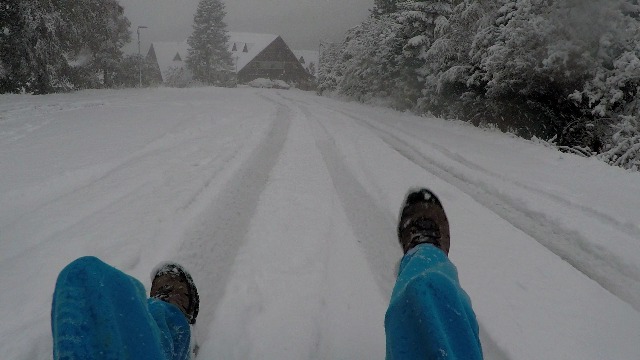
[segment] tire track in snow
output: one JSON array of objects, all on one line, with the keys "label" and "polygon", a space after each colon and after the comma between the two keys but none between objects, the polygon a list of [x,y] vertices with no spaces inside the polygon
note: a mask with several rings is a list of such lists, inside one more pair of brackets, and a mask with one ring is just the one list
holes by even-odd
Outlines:
[{"label": "tire track in snow", "polygon": [[[596,218],[607,224],[620,230],[628,235],[636,238],[640,238],[640,229],[631,223],[620,221],[610,215],[595,209],[586,206],[566,198],[557,195],[544,189],[536,188],[515,179],[510,179],[504,175],[479,166],[459,154],[453,153],[444,146],[434,143],[429,143],[429,145],[438,150],[441,154],[455,162],[460,164],[470,169],[515,185],[535,193],[566,206],[579,209],[586,214]],[[334,111],[361,122],[369,122],[369,120],[363,119],[348,113],[344,111],[332,109]],[[412,135],[396,127],[394,128],[408,136]],[[294,100],[309,105],[311,103],[301,100]],[[381,131],[388,133],[388,131],[377,128]],[[326,107],[327,106],[317,103],[318,105]],[[415,139],[418,141],[424,141],[421,139]]]},{"label": "tire track in snow", "polygon": [[[346,211],[347,216],[354,231],[359,237],[358,243],[364,251],[372,268],[376,270],[376,281],[385,298],[389,298],[394,285],[399,263],[398,251],[399,247],[396,237],[395,231],[387,231],[390,229],[395,230],[397,214],[389,214],[379,208],[375,201],[352,173],[345,162],[341,158],[334,140],[320,118],[312,113],[306,105],[299,105],[306,116],[315,120],[317,131],[316,143],[326,163],[338,194]],[[507,360],[508,357],[504,351],[484,328],[480,322],[480,336],[485,356],[493,360]],[[304,102],[303,103],[310,106],[311,104]],[[298,100],[288,99],[292,101]]]},{"label": "tire track in snow", "polygon": [[316,145],[319,149],[333,182],[335,190],[341,201],[354,232],[358,238],[358,245],[363,249],[371,268],[376,269],[374,273],[376,282],[383,296],[389,298],[394,285],[397,271],[399,248],[393,229],[395,229],[395,214],[390,214],[381,209],[341,159],[334,140],[325,126],[305,105],[298,105],[308,119],[314,119],[312,124],[316,128],[315,133]]},{"label": "tire track in snow", "polygon": [[431,159],[405,141],[372,121],[338,110],[331,110],[356,121],[360,124],[371,129],[386,143],[407,159],[426,170],[453,185],[534,239],[582,273],[596,282],[605,289],[617,297],[633,306],[636,310],[640,310],[640,280],[634,271],[606,249],[600,247],[597,253],[590,247],[588,241],[577,232],[568,230],[543,214],[529,209],[524,205],[496,191],[488,191],[487,186],[477,185],[467,180],[465,176],[454,169]]},{"label": "tire track in snow", "polygon": [[234,261],[239,249],[244,243],[246,234],[260,196],[266,186],[271,170],[278,160],[285,141],[291,121],[290,110],[277,103],[270,130],[239,168],[224,184],[211,204],[198,214],[182,237],[183,241],[178,251],[177,261],[188,266],[198,287],[201,300],[196,337],[206,341],[218,305],[223,296]]},{"label": "tire track in snow", "polygon": [[380,358],[384,352],[384,334],[382,330],[385,303],[365,255],[358,244],[321,153],[315,146],[317,136],[314,125],[296,105],[275,96],[269,96],[289,109],[293,115],[292,124],[281,155],[271,173],[268,186],[262,193],[247,235],[247,241],[237,256],[226,290],[213,323],[209,341],[203,348],[203,354],[225,358],[274,358],[287,359]]}]

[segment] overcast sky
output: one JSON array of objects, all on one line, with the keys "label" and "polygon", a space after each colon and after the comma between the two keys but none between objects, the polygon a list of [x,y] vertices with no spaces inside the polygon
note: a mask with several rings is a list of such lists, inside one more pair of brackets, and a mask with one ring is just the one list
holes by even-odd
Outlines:
[{"label": "overcast sky", "polygon": [[[294,49],[316,50],[320,40],[335,41],[341,40],[344,33],[347,29],[360,23],[368,14],[373,5],[373,0],[225,0],[227,15],[225,19],[229,31],[279,34]],[[128,53],[137,51],[137,39],[136,30],[139,24],[150,28],[141,30],[142,50],[145,54],[150,41],[180,41],[186,39],[192,32],[193,16],[200,0],[119,0],[125,9],[125,14],[131,22],[132,42],[127,48]]]}]

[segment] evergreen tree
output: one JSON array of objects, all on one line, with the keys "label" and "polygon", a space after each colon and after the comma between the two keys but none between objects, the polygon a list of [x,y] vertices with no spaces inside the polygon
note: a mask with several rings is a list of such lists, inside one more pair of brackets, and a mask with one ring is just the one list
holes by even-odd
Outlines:
[{"label": "evergreen tree", "polygon": [[[590,128],[603,138],[602,153],[598,156],[611,164],[631,169],[640,170],[640,7],[637,0],[621,0],[609,3],[605,6],[597,2],[588,8],[601,15],[596,21],[590,21],[588,26],[598,28],[598,37],[589,37],[587,42],[589,51],[597,66],[589,73],[590,77],[583,87],[569,97],[582,107],[588,115],[595,117],[595,121]],[[578,32],[582,37],[588,36],[586,32]]]},{"label": "evergreen tree", "polygon": [[340,56],[342,65],[341,70],[343,75],[338,82],[338,92],[362,101],[366,101],[371,98],[381,97],[391,99],[391,106],[405,109],[413,105],[409,102],[405,102],[404,93],[396,91],[399,85],[398,81],[401,77],[401,72],[399,66],[398,56],[402,51],[401,43],[398,39],[399,25],[391,15],[370,18],[349,31],[343,44]]},{"label": "evergreen tree", "polygon": [[198,6],[194,19],[193,32],[187,41],[190,47],[186,61],[188,67],[193,74],[194,78],[207,84],[220,85],[225,83],[229,77],[233,64],[231,54],[228,49],[228,43],[229,39],[224,20],[226,13],[224,4],[219,0],[201,0]]},{"label": "evergreen tree", "polygon": [[491,21],[496,10],[496,2],[485,2],[478,0],[464,0],[454,7],[447,21],[447,25],[436,39],[427,52],[424,72],[426,73],[425,86],[422,97],[417,105],[424,111],[430,111],[436,115],[443,116],[466,118],[479,108],[477,102],[482,101],[483,88],[470,80],[476,66],[476,64],[469,51],[473,45],[474,38],[480,29],[486,28]]},{"label": "evergreen tree", "polygon": [[586,80],[586,75],[593,64],[581,43],[567,16],[582,4],[571,0],[500,0],[492,21],[478,31],[472,44],[471,53],[475,68],[469,82],[484,89],[483,102],[479,121],[497,123],[502,129],[514,131],[526,137],[535,136],[544,138],[559,137],[567,126],[583,116],[580,111],[567,97]]},{"label": "evergreen tree", "polygon": [[406,0],[397,3],[397,10],[395,17],[401,28],[397,37],[402,47],[402,51],[398,58],[399,68],[401,69],[398,89],[403,95],[406,102],[416,104],[425,85],[425,78],[430,75],[429,68],[426,62],[427,51],[431,48],[437,38],[441,36],[448,27],[448,18],[451,12],[452,0]]},{"label": "evergreen tree", "polygon": [[339,71],[338,61],[339,53],[339,45],[335,43],[320,42],[320,48],[317,81],[317,91],[320,95],[326,92],[330,92],[336,90],[338,82],[338,77],[336,76]]},{"label": "evergreen tree", "polygon": [[374,7],[372,10],[372,15],[375,16],[384,15],[393,13],[397,11],[397,4],[398,0],[374,0]]},{"label": "evergreen tree", "polygon": [[65,55],[69,48],[67,43],[63,42],[63,36],[66,25],[57,6],[57,2],[50,0],[32,0],[22,1],[12,0],[0,5],[1,26],[0,37],[0,58],[6,73],[0,79],[0,89],[4,92],[18,92],[23,90],[40,94],[68,88],[68,83],[64,76],[68,65]]},{"label": "evergreen tree", "polygon": [[88,74],[89,78],[78,80],[84,83],[76,84],[82,87],[91,87],[94,82],[90,79],[92,74],[99,74],[102,79],[102,85],[106,87],[112,86],[117,71],[123,59],[122,47],[131,40],[130,22],[124,15],[124,10],[117,0],[78,0],[74,1],[61,1],[62,13],[66,21],[70,25],[66,32],[68,41],[72,46],[75,55],[87,52],[91,55],[89,60],[80,71]]},{"label": "evergreen tree", "polygon": [[594,62],[598,65],[591,77],[585,84],[584,88],[571,95],[572,99],[582,103],[585,107],[589,108],[591,113],[599,117],[611,118],[617,114],[628,115],[634,115],[640,113],[640,108],[638,98],[640,94],[640,7],[634,0],[623,0],[618,2],[617,6],[609,6],[606,10],[602,9],[598,13],[606,12],[606,23],[596,24],[601,30],[598,38],[590,38],[590,42],[585,41]]},{"label": "evergreen tree", "polygon": [[[0,4],[0,63],[5,73],[0,75],[0,92],[17,92],[22,90],[35,93],[44,93],[86,86],[84,79],[100,70],[106,85],[110,85],[114,73],[122,57],[121,47],[130,40],[129,23],[123,13],[123,8],[114,0],[9,0]],[[92,55],[87,69],[74,69],[68,63],[85,49]]]},{"label": "evergreen tree", "polygon": [[20,84],[25,84],[28,77],[28,69],[24,64],[26,57],[26,47],[21,45],[22,35],[21,31],[24,27],[24,23],[20,9],[19,2],[16,0],[0,3],[0,65],[1,69],[0,74],[0,93],[19,91]]}]

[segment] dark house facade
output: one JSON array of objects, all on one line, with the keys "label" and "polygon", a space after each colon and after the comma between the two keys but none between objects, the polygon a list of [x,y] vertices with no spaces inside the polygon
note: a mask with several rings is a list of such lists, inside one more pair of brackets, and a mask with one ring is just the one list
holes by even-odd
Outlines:
[{"label": "dark house facade", "polygon": [[314,82],[314,77],[308,73],[295,55],[280,36],[278,37],[241,69],[237,73],[238,83],[247,83],[258,78],[265,78],[274,80],[279,79],[303,89],[308,89],[312,87]]}]

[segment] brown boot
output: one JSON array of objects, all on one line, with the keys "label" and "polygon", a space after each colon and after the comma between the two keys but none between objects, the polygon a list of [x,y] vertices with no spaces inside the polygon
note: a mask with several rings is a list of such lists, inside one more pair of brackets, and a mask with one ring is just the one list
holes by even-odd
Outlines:
[{"label": "brown boot", "polygon": [[180,264],[168,263],[157,268],[154,275],[150,292],[150,297],[158,299],[177,306],[185,316],[190,324],[195,324],[196,319],[199,309],[199,298],[197,290],[193,281],[190,275]]},{"label": "brown boot", "polygon": [[410,190],[405,199],[401,213],[397,230],[399,241],[405,254],[411,249],[419,244],[426,243],[432,244],[439,248],[448,255],[450,244],[449,224],[444,210],[438,198],[432,192],[424,188]]}]

